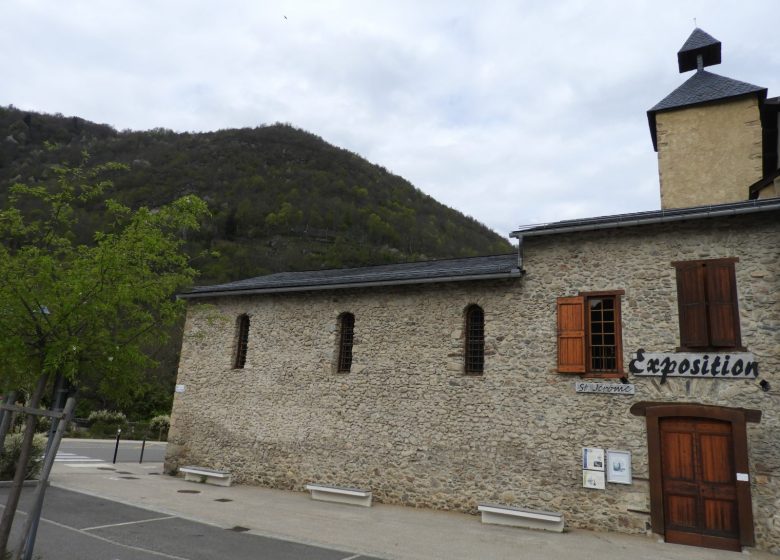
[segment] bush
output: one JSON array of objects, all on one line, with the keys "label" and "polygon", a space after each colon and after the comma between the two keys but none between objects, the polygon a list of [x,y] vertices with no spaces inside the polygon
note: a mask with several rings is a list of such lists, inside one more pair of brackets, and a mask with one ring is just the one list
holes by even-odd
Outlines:
[{"label": "bush", "polygon": [[[23,437],[23,433],[10,433],[6,436],[3,453],[0,456],[0,480],[12,480],[16,470],[20,454]],[[46,444],[46,437],[41,434],[36,434],[33,439],[33,446],[27,472],[25,478],[30,479],[35,478],[40,472],[43,462],[43,455]]]},{"label": "bush", "polygon": [[170,417],[167,415],[159,415],[154,417],[150,420],[149,425],[150,430],[156,430],[160,431],[167,430],[170,425]]},{"label": "bush", "polygon": [[124,429],[127,425],[127,419],[124,413],[117,411],[100,410],[91,412],[87,420],[90,426],[89,430],[91,435],[96,437],[107,436],[114,436],[118,429]]},{"label": "bush", "polygon": [[48,433],[51,427],[52,423],[52,419],[49,417],[42,416],[44,417],[39,417],[36,426],[36,432],[41,433]]},{"label": "bush", "polygon": [[149,423],[149,434],[153,437],[157,437],[159,441],[167,440],[167,435],[170,425],[170,417],[167,415],[159,415],[152,418]]}]

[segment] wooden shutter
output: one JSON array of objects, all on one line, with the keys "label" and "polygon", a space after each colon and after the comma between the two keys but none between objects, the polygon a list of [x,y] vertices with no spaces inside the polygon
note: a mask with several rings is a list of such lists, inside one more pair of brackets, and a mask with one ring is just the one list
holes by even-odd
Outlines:
[{"label": "wooden shutter", "polygon": [[710,342],[713,347],[737,348],[741,346],[739,318],[736,291],[735,268],[733,262],[724,261],[708,262],[705,267],[706,275],[706,285],[709,314]]},{"label": "wooden shutter", "polygon": [[584,373],[586,369],[585,324],[585,298],[580,296],[557,298],[557,332],[558,354],[558,371],[562,373]]},{"label": "wooden shutter", "polygon": [[686,348],[697,348],[709,346],[707,318],[707,305],[705,287],[705,269],[701,262],[676,264],[676,271],[681,347]]}]

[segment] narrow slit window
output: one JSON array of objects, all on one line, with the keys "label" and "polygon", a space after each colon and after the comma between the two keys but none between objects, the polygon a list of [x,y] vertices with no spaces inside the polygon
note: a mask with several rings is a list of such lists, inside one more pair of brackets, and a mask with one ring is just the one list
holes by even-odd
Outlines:
[{"label": "narrow slit window", "polygon": [[248,345],[249,326],[250,324],[249,318],[246,314],[239,316],[237,323],[237,338],[234,362],[234,368],[239,369],[244,368],[246,360]]},{"label": "narrow slit window", "polygon": [[341,373],[345,373],[350,372],[352,363],[354,334],[354,315],[350,313],[344,313],[340,316],[339,327],[339,349],[337,371]]},{"label": "narrow slit window", "polygon": [[474,305],[470,305],[466,311],[465,340],[465,373],[470,374],[482,374],[484,371],[484,313],[481,307]]}]

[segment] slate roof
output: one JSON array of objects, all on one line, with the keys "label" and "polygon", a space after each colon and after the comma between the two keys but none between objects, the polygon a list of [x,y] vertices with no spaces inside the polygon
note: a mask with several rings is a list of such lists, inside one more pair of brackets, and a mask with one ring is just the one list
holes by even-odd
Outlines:
[{"label": "slate roof", "polygon": [[649,211],[562,221],[545,224],[522,226],[511,234],[511,237],[528,237],[558,233],[568,233],[576,231],[582,231],[646,225],[658,223],[707,218],[731,216],[741,214],[780,210],[780,198],[770,198],[758,200],[750,200],[738,202],[685,208]]},{"label": "slate roof", "polygon": [[697,72],[671,93],[648,111],[654,112],[743,95],[767,90],[761,87],[722,76],[703,70]]},{"label": "slate roof", "polygon": [[678,52],[677,54],[692,51],[718,44],[721,42],[719,41],[701,29],[696,27]]},{"label": "slate roof", "polygon": [[366,286],[456,281],[519,277],[517,253],[456,259],[417,262],[356,268],[322,270],[299,272],[285,272],[262,276],[218,285],[194,287],[188,292],[178,295],[182,298],[239,295],[243,293],[265,293],[347,288]]},{"label": "slate roof", "polygon": [[647,112],[654,147],[657,152],[656,116],[657,112],[750,94],[757,94],[764,99],[768,89],[722,76],[700,69],[680,86],[653,107]]},{"label": "slate roof", "polygon": [[696,27],[677,54],[679,71],[684,72],[697,69],[697,55],[702,55],[703,66],[707,66],[720,64],[721,60],[721,42],[699,28]]}]

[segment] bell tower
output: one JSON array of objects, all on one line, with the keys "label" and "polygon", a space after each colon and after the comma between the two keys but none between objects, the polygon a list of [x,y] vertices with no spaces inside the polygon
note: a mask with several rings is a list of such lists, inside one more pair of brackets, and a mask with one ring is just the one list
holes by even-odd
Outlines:
[{"label": "bell tower", "polygon": [[695,71],[692,76],[647,112],[654,147],[658,155],[662,209],[699,206],[748,200],[748,187],[763,177],[762,108],[768,91],[764,88],[715,74],[703,68],[721,63],[721,42],[702,30],[696,27],[677,54],[679,72]]}]

